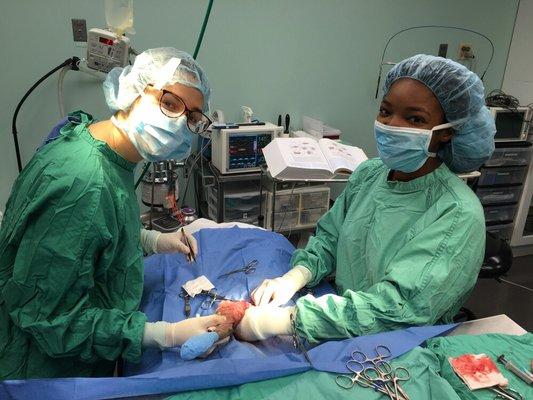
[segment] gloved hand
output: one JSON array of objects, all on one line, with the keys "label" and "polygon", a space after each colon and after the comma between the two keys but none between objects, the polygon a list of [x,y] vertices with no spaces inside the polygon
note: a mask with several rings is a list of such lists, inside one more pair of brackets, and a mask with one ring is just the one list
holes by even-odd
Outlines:
[{"label": "gloved hand", "polygon": [[259,306],[263,306],[268,304],[272,306],[278,306],[286,304],[294,295],[299,290],[307,284],[311,280],[312,274],[308,269],[302,266],[296,266],[284,275],[281,277],[273,279],[266,279],[252,292],[251,297],[255,305]]},{"label": "gloved hand", "polygon": [[247,309],[244,317],[236,328],[235,333],[240,340],[251,341],[263,340],[273,336],[292,333],[290,317],[291,313],[295,313],[295,307],[278,307],[266,306],[260,307],[254,306]]},{"label": "gloved hand", "polygon": [[141,229],[141,236],[140,234],[141,245],[146,255],[153,254],[179,252],[189,256],[189,250],[186,239],[190,242],[195,257],[198,252],[198,248],[196,240],[191,234],[186,232],[183,234],[181,229],[175,232],[169,233],[163,233],[153,230]]},{"label": "gloved hand", "polygon": [[195,257],[198,252],[198,248],[196,240],[192,235],[181,229],[177,231],[170,233],[161,233],[156,241],[156,253],[166,253],[179,252],[189,256],[189,248],[187,245],[187,239],[190,244],[194,254],[190,255]]},{"label": "gloved hand", "polygon": [[144,329],[143,344],[144,347],[151,347],[158,346],[161,348],[170,348],[182,345],[186,341],[191,337],[211,331],[217,332],[220,339],[227,337],[231,332],[231,324],[228,324],[224,316],[215,315],[200,317],[187,319],[179,322],[173,323],[162,321],[151,323],[147,322]]}]

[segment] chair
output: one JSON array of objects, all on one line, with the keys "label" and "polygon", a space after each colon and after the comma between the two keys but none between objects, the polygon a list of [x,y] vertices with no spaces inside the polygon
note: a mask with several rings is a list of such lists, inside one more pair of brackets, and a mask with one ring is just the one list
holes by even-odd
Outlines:
[{"label": "chair", "polygon": [[[486,232],[486,245],[485,254],[482,266],[479,273],[478,278],[485,279],[493,278],[496,279],[507,273],[511,268],[513,260],[513,256],[511,248],[507,242],[491,232]],[[468,308],[462,307],[458,313],[454,318],[454,322],[463,322],[476,319],[475,314],[470,310]]]}]

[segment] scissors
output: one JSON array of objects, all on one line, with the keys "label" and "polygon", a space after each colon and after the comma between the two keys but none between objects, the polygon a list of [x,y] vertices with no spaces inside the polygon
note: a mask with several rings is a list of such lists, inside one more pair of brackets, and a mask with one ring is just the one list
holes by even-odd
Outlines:
[{"label": "scissors", "polygon": [[[374,382],[379,385],[383,385],[388,391],[389,397],[399,400],[410,400],[409,396],[405,392],[398,383],[398,381],[406,381],[410,379],[410,373],[405,367],[399,366],[394,368],[386,361],[381,361],[376,362],[375,366],[368,367],[364,369],[363,373],[366,379]],[[390,396],[394,391],[394,397]]]},{"label": "scissors", "polygon": [[351,389],[356,383],[360,386],[366,388],[370,388],[385,394],[390,395],[387,390],[370,380],[365,377],[364,370],[365,370],[364,365],[355,360],[349,360],[346,364],[347,369],[351,371],[353,374],[338,375],[335,380],[337,385],[344,389]]},{"label": "scissors", "polygon": [[343,388],[352,388],[356,382],[361,386],[371,388],[387,395],[390,399],[403,400],[409,400],[409,396],[401,387],[398,382],[410,380],[410,373],[406,368],[401,366],[393,368],[385,359],[392,356],[390,349],[383,345],[378,345],[375,349],[376,357],[371,357],[360,351],[356,350],[351,353],[352,358],[347,362],[346,367],[355,374],[352,376],[345,375],[336,377],[336,383]]},{"label": "scissors", "polygon": [[259,263],[258,260],[253,260],[250,262],[242,268],[236,269],[224,274],[220,275],[219,275],[217,279],[225,278],[231,275],[238,273],[243,272],[246,274],[250,274],[255,272],[256,271],[256,267]]},{"label": "scissors", "polygon": [[377,356],[373,358],[369,358],[366,354],[360,351],[356,350],[351,353],[352,360],[353,360],[363,365],[370,363],[375,367],[377,363],[384,361],[384,359],[389,358],[393,355],[392,354],[389,348],[383,345],[379,345],[375,347],[375,352]]}]

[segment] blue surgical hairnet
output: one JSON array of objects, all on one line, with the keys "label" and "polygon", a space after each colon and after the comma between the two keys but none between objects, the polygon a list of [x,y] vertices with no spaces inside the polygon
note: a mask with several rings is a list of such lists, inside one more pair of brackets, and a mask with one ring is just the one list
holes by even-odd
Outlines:
[{"label": "blue surgical hairnet", "polygon": [[209,113],[210,86],[206,75],[198,63],[187,53],[171,47],[148,49],[137,56],[133,65],[129,65],[124,68],[112,68],[103,84],[104,93],[107,104],[112,112],[120,110],[127,110],[138,96],[142,93],[148,84],[154,85],[155,88],[160,89],[167,85],[178,83],[197,89],[202,93],[204,104],[203,109],[204,113]]},{"label": "blue surgical hairnet", "polygon": [[485,105],[484,96],[484,87],[478,76],[461,64],[448,59],[429,55],[419,54],[404,60],[394,66],[387,75],[384,85],[384,93],[387,93],[394,82],[402,78],[409,78],[414,79],[422,83],[430,89],[438,100],[444,112],[447,122],[454,124],[454,134],[450,142],[442,145],[438,155],[448,167],[455,173],[470,172],[480,167],[484,162],[490,158],[494,150],[494,137],[496,130],[494,119]]}]

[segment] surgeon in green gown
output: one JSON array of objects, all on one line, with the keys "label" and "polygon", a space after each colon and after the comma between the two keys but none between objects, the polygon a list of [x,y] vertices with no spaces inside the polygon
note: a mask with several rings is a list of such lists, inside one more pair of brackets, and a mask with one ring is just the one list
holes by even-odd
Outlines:
[{"label": "surgeon in green gown", "polygon": [[[485,238],[484,212],[476,196],[456,174],[476,170],[490,157],[494,149],[495,123],[484,103],[484,88],[479,78],[465,67],[448,59],[425,55],[416,55],[395,65],[386,77],[383,97],[374,127],[379,158],[368,160],[358,167],[331,209],[319,220],[315,236],[310,239],[305,249],[297,250],[292,259],[293,269],[281,277],[264,281],[251,295],[257,307],[250,307],[236,331],[240,338],[251,341],[293,332],[290,320],[294,316],[296,333],[312,342],[352,337],[420,325],[450,322],[466,300],[474,285],[484,256]],[[295,307],[280,307],[305,285],[311,288],[334,272],[337,294],[318,297],[307,295],[298,300]]]},{"label": "surgeon in green gown", "polygon": [[[133,66],[111,70],[104,84],[106,100],[113,113],[112,119],[96,122],[88,113],[76,112],[69,116],[70,122],[61,129],[59,137],[45,146],[34,155],[15,182],[0,231],[0,380],[45,377],[109,376],[113,374],[116,360],[122,358],[132,362],[139,361],[144,347],[170,348],[179,345],[191,337],[215,328],[221,336],[228,335],[219,329],[225,318],[218,316],[192,318],[178,323],[148,322],[146,315],[138,310],[143,288],[143,254],[170,252],[189,253],[182,233],[161,234],[157,232],[141,230],[140,213],[134,188],[134,166],[141,160],[183,159],[189,154],[193,133],[202,133],[210,123],[204,113],[208,113],[210,89],[205,73],[189,54],[170,48],[150,49],[137,56]],[[194,251],[196,246],[193,236],[188,236]]]}]

